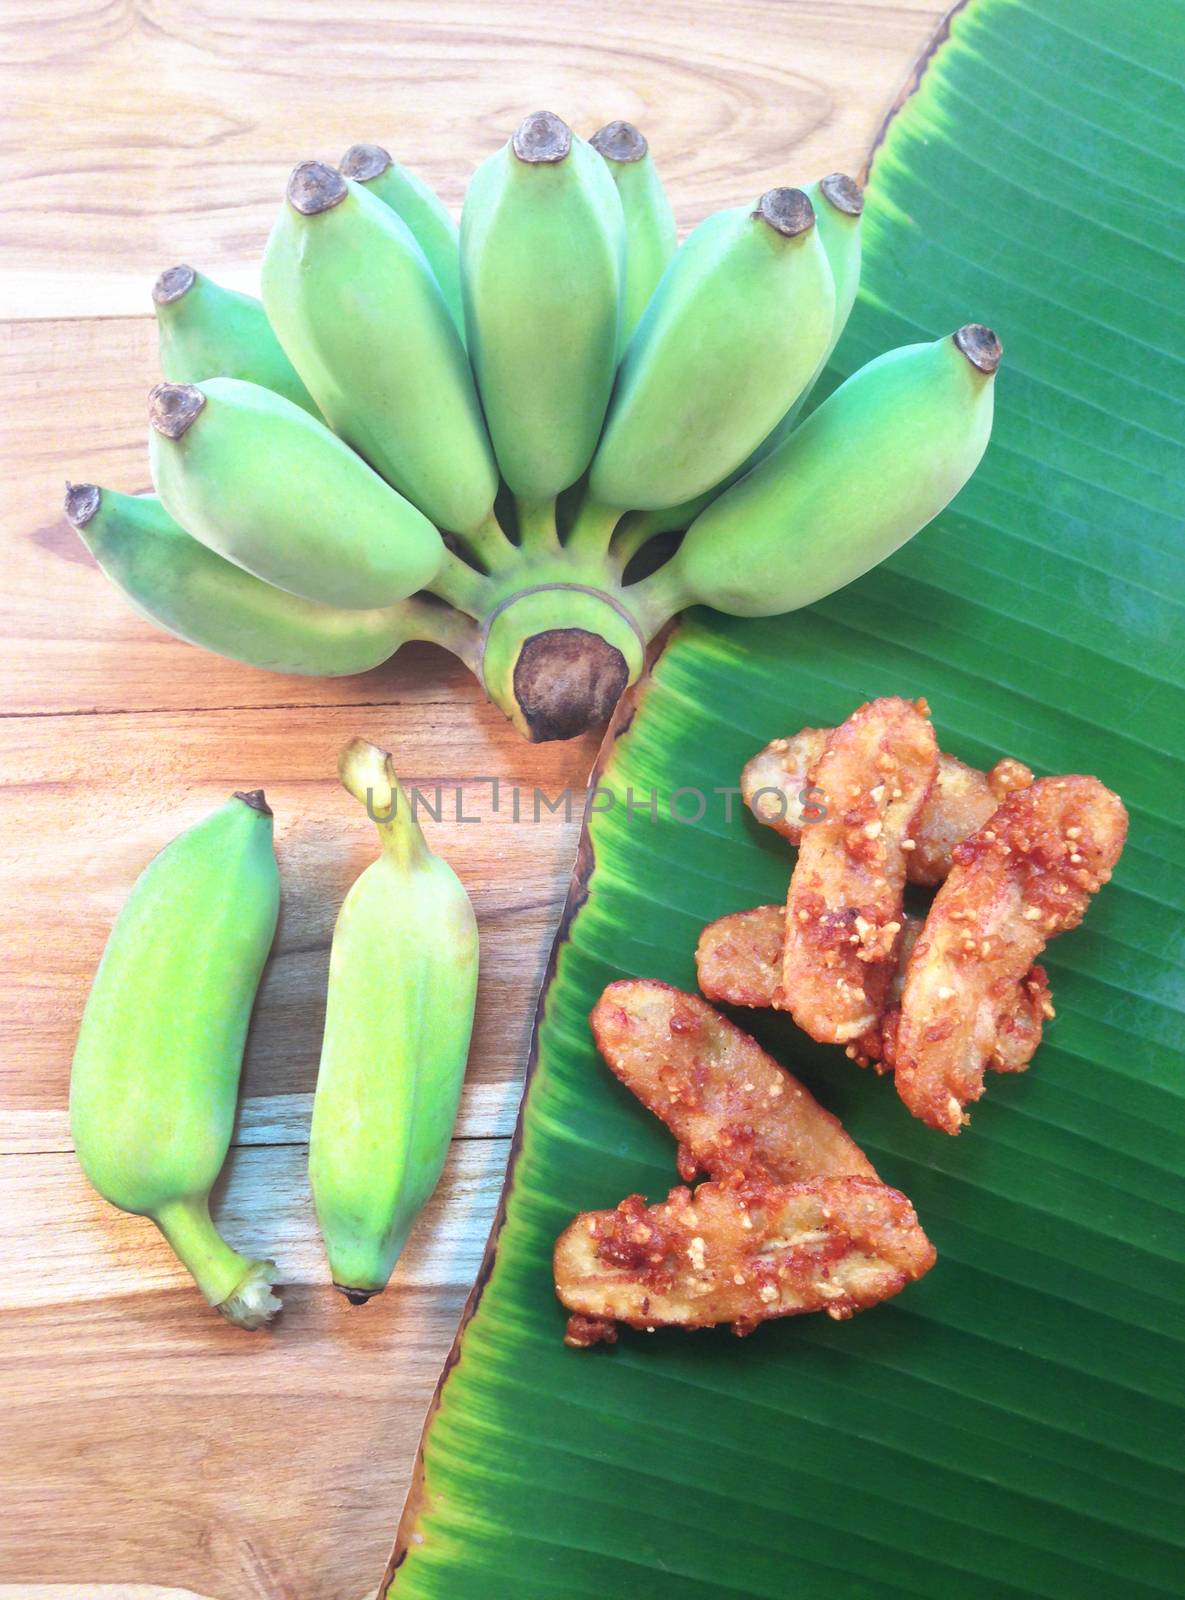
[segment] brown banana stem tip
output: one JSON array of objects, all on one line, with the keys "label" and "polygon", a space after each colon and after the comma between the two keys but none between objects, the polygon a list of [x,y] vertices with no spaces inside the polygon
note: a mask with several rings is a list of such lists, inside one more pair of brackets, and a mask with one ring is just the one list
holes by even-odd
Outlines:
[{"label": "brown banana stem tip", "polygon": [[163,271],[157,279],[152,288],[152,300],[159,305],[169,305],[181,299],[192,287],[196,279],[196,272],[190,265],[180,264]]},{"label": "brown banana stem tip", "polygon": [[963,326],[952,335],[954,343],[964,355],[979,371],[988,375],[995,374],[1004,353],[1002,344],[995,331],[981,324],[974,323]]},{"label": "brown banana stem tip", "polygon": [[571,130],[561,118],[548,111],[539,111],[530,114],[522,121],[512,137],[512,148],[517,158],[527,164],[553,164],[564,160],[570,152],[572,136]]},{"label": "brown banana stem tip", "polygon": [[572,738],[606,721],[625,688],[630,674],[623,652],[599,635],[578,627],[543,631],[524,641],[514,668],[513,691],[533,743]]},{"label": "brown banana stem tip", "polygon": [[292,171],[287,186],[287,199],[294,209],[303,215],[314,216],[328,211],[345,199],[349,191],[346,180],[337,169],[315,160],[299,163]]},{"label": "brown banana stem tip", "polygon": [[157,432],[173,441],[181,439],[206,405],[206,396],[195,385],[159,383],[150,391],[148,408],[149,422]]},{"label": "brown banana stem tip", "polygon": [[335,1282],[333,1287],[346,1298],[350,1305],[363,1305],[369,1302],[379,1291],[360,1290],[344,1286]]},{"label": "brown banana stem tip", "polygon": [[358,182],[365,183],[379,176],[392,165],[392,158],[387,150],[376,144],[359,143],[351,146],[342,158],[339,169],[344,176]]},{"label": "brown banana stem tip", "polygon": [[93,484],[84,484],[72,485],[67,480],[64,508],[66,517],[73,527],[79,530],[86,526],[99,511],[101,500],[101,489]]},{"label": "brown banana stem tip", "polygon": [[238,799],[248,806],[264,815],[269,816],[274,815],[266,800],[265,793],[262,789],[247,791],[235,791],[232,797]]},{"label": "brown banana stem tip", "polygon": [[863,188],[856,180],[845,174],[836,172],[828,175],[821,179],[819,184],[820,192],[833,208],[850,216],[859,216],[863,210],[865,201]]},{"label": "brown banana stem tip", "polygon": [[648,143],[638,128],[628,121],[616,120],[608,123],[591,136],[590,143],[605,159],[621,163],[632,163],[642,160],[648,152]]},{"label": "brown banana stem tip", "polygon": [[759,218],[784,237],[795,237],[805,233],[814,226],[815,219],[814,210],[809,197],[800,189],[789,187],[779,187],[767,191],[761,196],[753,215]]}]

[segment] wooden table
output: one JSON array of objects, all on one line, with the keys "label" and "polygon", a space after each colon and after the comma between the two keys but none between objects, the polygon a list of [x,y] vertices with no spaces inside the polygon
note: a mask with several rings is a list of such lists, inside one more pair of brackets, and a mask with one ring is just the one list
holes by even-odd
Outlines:
[{"label": "wooden table", "polygon": [[[581,793],[596,741],[530,748],[511,732],[450,657],[419,646],[365,677],[321,683],[240,668],[178,644],[135,618],[103,580],[59,513],[64,477],[135,490],[148,485],[143,397],[157,374],[147,288],[158,269],[182,259],[248,287],[289,167],[309,155],[334,160],[354,140],[383,141],[459,208],[467,175],[530,108],[552,106],[585,134],[615,115],[636,120],[648,135],[684,226],[775,183],[858,165],[881,116],[942,10],[933,0],[514,0],[388,0],[346,10],[317,1],[8,0],[2,25],[4,218],[1,262],[5,593],[4,788],[0,862],[8,960],[0,998],[7,1049],[0,1070],[0,1476],[0,1596],[349,1600],[374,1590],[398,1516],[425,1407],[483,1243],[500,1182],[539,981],[576,843]],[[275,809],[285,908],[250,1041],[241,1121],[216,1213],[237,1246],[276,1255],[289,1283],[276,1332],[248,1337],[207,1311],[149,1223],[118,1214],[88,1191],[70,1150],[65,1109],[72,1044],[91,973],[127,888],[154,851],[236,788],[264,785]],[[345,888],[375,850],[370,825],[333,781],[337,747],[356,732],[391,746],[405,782],[445,786],[443,819],[429,831],[472,891],[483,936],[483,986],[465,1100],[446,1176],[383,1298],[358,1311],[330,1291],[307,1195],[304,1165],[331,928]],[[490,809],[490,775],[525,791],[574,789],[573,813],[517,823]],[[457,821],[454,784],[481,824]]]}]

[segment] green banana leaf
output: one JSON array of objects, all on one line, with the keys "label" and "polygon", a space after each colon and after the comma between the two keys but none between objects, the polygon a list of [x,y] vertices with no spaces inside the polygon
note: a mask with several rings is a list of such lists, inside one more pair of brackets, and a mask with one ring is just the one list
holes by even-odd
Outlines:
[{"label": "green banana leaf", "polygon": [[[1185,9],[1173,0],[979,0],[954,14],[873,155],[863,294],[834,366],[838,378],[885,348],[981,319],[1003,334],[995,439],[977,477],[945,516],[877,572],[802,614],[742,624],[701,612],[684,622],[611,737],[542,1016],[500,1224],[426,1431],[419,1470],[388,1576],[394,1600],[626,1600],[1065,1597],[1106,1600],[1185,1594],[1185,1227],[1181,951],[1182,642],[1183,233]],[[936,1269],[893,1301],[846,1324],[815,1315],[768,1325],[743,1342],[726,1333],[633,1335],[587,1353],[565,1348],[549,1270],[552,1241],[573,1213],[676,1183],[672,1140],[599,1063],[585,1019],[603,984],[621,974],[651,975],[694,988],[693,945],[705,920],[784,895],[790,854],[718,793],[770,736],[833,721],[878,694],[927,695],[942,747],[981,765],[1010,753],[1042,772],[1093,772],[1124,795],[1133,823],[1124,859],[1082,927],[1047,952],[1058,1017],[1028,1074],[993,1078],[964,1135],[952,1140],[909,1118],[891,1084],[757,1012],[755,1032],[840,1116],[886,1178],[911,1197],[940,1254]]]}]

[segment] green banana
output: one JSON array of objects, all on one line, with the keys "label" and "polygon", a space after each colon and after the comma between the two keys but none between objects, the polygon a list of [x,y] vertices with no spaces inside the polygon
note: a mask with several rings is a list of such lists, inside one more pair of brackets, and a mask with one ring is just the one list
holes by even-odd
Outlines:
[{"label": "green banana", "polygon": [[325,1031],[313,1109],[309,1166],[314,1201],[334,1283],[354,1303],[362,1303],[385,1287],[413,1222],[435,1188],[447,1155],[465,1071],[475,1004],[478,960],[478,931],[468,896],[450,867],[430,851],[395,774],[389,754],[362,740],[353,740],[342,752],[338,768],[343,784],[378,824],[383,853],[355,881],[342,907],[333,937]]},{"label": "green banana", "polygon": [[279,343],[261,303],[249,295],[226,289],[187,265],[179,265],[162,272],[153,286],[152,296],[158,329],[161,371],[170,383],[190,383],[221,376],[254,382],[284,396],[313,415],[319,416],[315,403]]},{"label": "green banana", "polygon": [[413,597],[387,609],[341,610],[308,601],[261,581],[190,537],[153,496],[130,496],[91,485],[67,485],[65,514],[103,570],[139,614],[183,640],[253,666],[286,673],[337,677],[364,672],[384,662],[409,640],[431,640],[474,663],[476,631],[471,621],[441,603]]},{"label": "green banana", "polygon": [[109,938],[83,1015],[70,1082],[70,1121],[75,1148],[86,1176],[101,1196],[125,1211],[152,1218],[211,1304],[238,1327],[258,1328],[279,1309],[274,1263],[242,1257],[222,1240],[210,1219],[208,1197],[225,1160],[232,1132],[243,1048],[254,997],[276,927],[280,884],[272,844],[272,816],[261,791],[240,794],[168,845],[139,876]]},{"label": "green banana", "polygon": [[804,191],[812,203],[820,240],[832,274],[835,302],[830,338],[813,374],[781,420],[742,464],[705,492],[675,506],[633,513],[613,537],[613,556],[622,570],[633,554],[656,534],[685,530],[703,510],[776,448],[797,424],[800,413],[835,348],[847,322],[858,289],[860,270],[860,220],[864,202],[863,190],[854,179],[837,172],[807,186]]},{"label": "green banana", "polygon": [[429,584],[445,564],[447,553],[438,533],[424,515],[392,489],[341,440],[295,405],[259,385],[218,377],[196,385],[158,385],[149,395],[150,459],[156,489],[168,513],[203,544],[266,581],[322,604],[365,610],[398,602]]},{"label": "green banana", "polygon": [[[592,457],[614,381],[624,257],[624,221],[618,192],[602,158],[552,113],[538,112],[526,117],[508,144],[477,169],[466,196],[461,225],[462,278],[468,343],[491,437],[503,477],[520,502],[548,502],[580,477]],[[524,532],[524,545],[555,546],[554,522],[541,516]]]},{"label": "green banana", "polygon": [[801,189],[770,189],[753,208],[742,207],[715,214],[699,226],[672,259],[628,348],[589,479],[590,497],[604,507],[643,510],[675,505],[705,491],[734,469],[769,432],[811,377],[830,337],[834,303],[831,273],[814,221],[813,207]]},{"label": "green banana", "polygon": [[862,575],[930,522],[968,480],[984,453],[992,426],[994,377],[1003,351],[994,331],[973,323],[942,339],[889,351],[855,373],[758,466],[698,517],[669,563],[626,591],[652,628],[688,603],[703,602],[734,615],[774,615],[807,605]]},{"label": "green banana", "polygon": [[593,135],[589,143],[604,158],[622,200],[627,247],[618,353],[620,359],[677,246],[677,230],[671,204],[649,154],[647,140],[631,122],[613,120]]},{"label": "green banana", "polygon": [[466,354],[424,253],[401,218],[367,190],[318,162],[303,162],[291,174],[285,203],[269,237],[261,273],[264,302],[276,332],[332,429],[440,528],[465,535],[491,522],[499,477]]},{"label": "green banana", "polygon": [[432,269],[459,334],[464,339],[464,314],[460,283],[459,232],[451,216],[434,191],[420,178],[396,162],[384,148],[376,144],[353,144],[340,161],[340,170],[345,177],[361,184],[399,216],[411,231]]}]

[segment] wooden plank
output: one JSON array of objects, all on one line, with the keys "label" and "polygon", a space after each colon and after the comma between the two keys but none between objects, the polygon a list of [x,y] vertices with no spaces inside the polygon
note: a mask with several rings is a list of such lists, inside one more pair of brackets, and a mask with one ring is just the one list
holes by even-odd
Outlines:
[{"label": "wooden plank", "polygon": [[[0,869],[8,960],[0,989],[0,1205],[0,1600],[243,1600],[352,1600],[374,1591],[398,1514],[422,1417],[494,1208],[537,987],[575,844],[578,819],[493,814],[488,776],[525,793],[582,788],[596,741],[532,749],[510,731],[451,657],[417,646],[365,677],[324,682],[259,673],[193,651],[140,622],[108,587],[59,513],[63,478],[146,488],[144,395],[158,374],[146,290],[159,268],[183,258],[248,288],[290,165],[309,154],[333,159],[355,139],[378,139],[436,184],[455,211],[469,172],[532,106],[551,105],[586,133],[611,116],[630,116],[647,130],[683,226],[772,184],[858,164],[877,122],[942,9],[928,0],[516,0],[379,0],[348,13],[317,0],[211,0],[79,8],[72,0],[9,0],[0,17],[1,166],[6,226],[0,244],[0,460],[3,542]],[[275,806],[286,903],[248,1052],[243,1112],[216,1209],[234,1242],[273,1251],[293,1282],[275,1333],[243,1336],[206,1310],[149,1224],[114,1213],[89,1192],[69,1151],[65,1103],[73,1035],[101,944],[133,878],[155,850],[238,786],[263,784]],[[410,782],[462,781],[467,824],[451,808],[427,829],[472,890],[482,930],[483,974],[473,1058],[450,1167],[385,1296],[356,1312],[329,1291],[306,1192],[305,1149],[332,921],[348,883],[374,852],[370,825],[332,778],[338,745],[357,731],[390,745]]]}]

